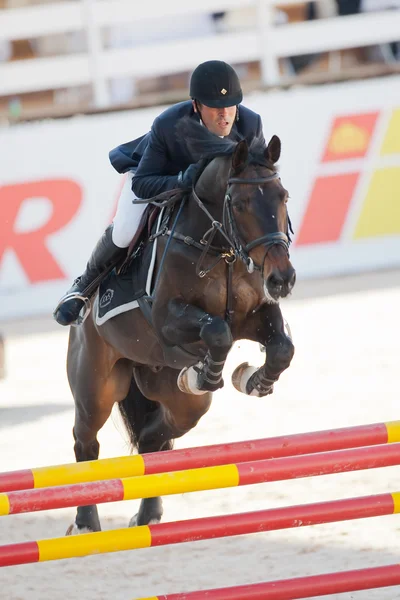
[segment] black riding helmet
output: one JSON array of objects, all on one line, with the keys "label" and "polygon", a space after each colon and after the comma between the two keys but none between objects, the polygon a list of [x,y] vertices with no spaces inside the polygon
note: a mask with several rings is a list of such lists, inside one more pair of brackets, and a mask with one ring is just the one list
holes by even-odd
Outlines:
[{"label": "black riding helmet", "polygon": [[242,102],[243,96],[239,79],[234,69],[228,64],[222,61],[212,60],[200,64],[192,73],[190,81],[190,97],[204,105],[213,108],[223,108],[237,105]]}]

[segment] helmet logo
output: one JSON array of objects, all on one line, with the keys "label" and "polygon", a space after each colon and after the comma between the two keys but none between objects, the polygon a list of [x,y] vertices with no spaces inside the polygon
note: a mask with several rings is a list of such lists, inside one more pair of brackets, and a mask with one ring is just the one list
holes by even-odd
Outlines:
[{"label": "helmet logo", "polygon": [[228,91],[224,88],[221,89],[221,94],[225,95],[227,92]]}]

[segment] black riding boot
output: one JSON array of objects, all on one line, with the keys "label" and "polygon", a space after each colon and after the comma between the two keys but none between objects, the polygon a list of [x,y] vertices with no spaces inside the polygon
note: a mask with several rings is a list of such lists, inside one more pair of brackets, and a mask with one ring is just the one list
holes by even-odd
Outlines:
[{"label": "black riding boot", "polygon": [[90,299],[96,290],[101,280],[109,268],[117,262],[126,252],[126,248],[121,248],[115,245],[112,240],[112,224],[106,230],[98,242],[88,261],[85,272],[75,280],[73,284],[66,294],[62,297],[53,314],[56,321],[61,325],[70,325],[75,323],[78,319],[80,312],[85,305],[88,307]]}]

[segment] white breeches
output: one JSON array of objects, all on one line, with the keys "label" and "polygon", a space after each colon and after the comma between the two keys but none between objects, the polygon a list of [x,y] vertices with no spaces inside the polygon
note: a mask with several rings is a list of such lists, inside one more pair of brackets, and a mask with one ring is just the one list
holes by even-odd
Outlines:
[{"label": "white breeches", "polygon": [[135,204],[131,201],[137,198],[131,188],[131,184],[134,173],[128,172],[118,201],[117,210],[113,222],[112,240],[115,245],[122,248],[128,247],[138,227],[143,213],[148,204]]}]

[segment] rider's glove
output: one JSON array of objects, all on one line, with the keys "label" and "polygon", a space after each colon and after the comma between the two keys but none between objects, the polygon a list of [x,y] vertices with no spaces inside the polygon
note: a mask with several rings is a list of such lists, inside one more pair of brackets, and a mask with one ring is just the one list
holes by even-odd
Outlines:
[{"label": "rider's glove", "polygon": [[199,169],[199,163],[195,163],[190,165],[184,172],[180,172],[178,177],[178,181],[180,185],[180,187],[185,188],[192,188],[193,183],[196,179]]}]

